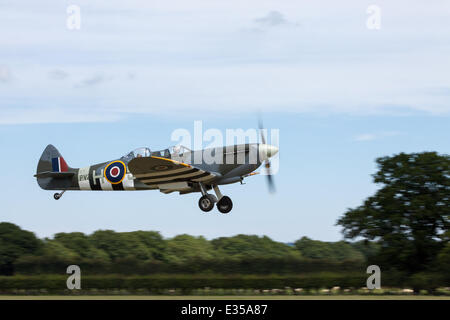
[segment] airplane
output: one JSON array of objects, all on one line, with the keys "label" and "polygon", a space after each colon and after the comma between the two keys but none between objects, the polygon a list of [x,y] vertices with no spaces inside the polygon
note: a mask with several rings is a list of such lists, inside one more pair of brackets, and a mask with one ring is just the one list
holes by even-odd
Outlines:
[{"label": "airplane", "polygon": [[[146,147],[136,149],[121,158],[81,168],[71,168],[56,148],[52,145],[48,145],[43,152],[38,163],[36,177],[39,186],[45,190],[62,190],[54,195],[54,199],[59,200],[66,191],[73,190],[124,191],[139,190],[159,190],[165,194],[176,192],[183,194],[198,192],[202,195],[198,202],[199,208],[205,212],[211,211],[216,203],[218,210],[223,214],[229,213],[233,207],[232,200],[220,192],[219,185],[243,182],[244,178],[257,174],[256,169],[265,163],[268,185],[271,192],[275,191],[270,169],[270,159],[278,153],[278,148],[272,145],[266,144],[262,134],[262,143],[251,143],[193,151],[181,145],[174,146],[160,151],[152,151]],[[204,154],[212,155],[224,161],[212,161],[205,159]],[[211,189],[215,191],[215,195],[208,193]]]}]

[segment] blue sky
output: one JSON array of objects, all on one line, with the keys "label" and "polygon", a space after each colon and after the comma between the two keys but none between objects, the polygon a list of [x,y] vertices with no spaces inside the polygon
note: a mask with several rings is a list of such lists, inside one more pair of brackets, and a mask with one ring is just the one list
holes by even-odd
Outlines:
[{"label": "blue sky", "polygon": [[[450,42],[449,1],[344,1],[338,5],[330,1],[302,4],[297,1],[173,1],[159,2],[74,0],[70,1],[4,1],[0,2],[0,146],[3,151],[0,163],[3,169],[0,220],[15,223],[44,237],[63,231],[91,232],[98,229],[131,230],[157,230],[167,237],[182,233],[215,237],[241,233],[267,235],[278,241],[293,241],[303,236],[332,241],[341,239],[340,228],[333,225],[347,208],[357,206],[377,189],[369,176],[375,172],[374,158],[400,152],[436,151],[449,154]],[[116,158],[141,145],[158,150],[175,143],[169,137],[177,127],[192,130],[194,120],[202,120],[204,128],[255,128],[258,110],[262,110],[265,126],[280,129],[280,169],[275,177],[278,193],[269,196],[263,176],[250,177],[245,185],[224,186],[222,191],[234,200],[234,209],[230,215],[204,214],[197,207],[198,195],[165,195],[156,191],[112,193],[108,192],[69,192],[59,201],[54,201],[51,193],[39,189],[33,177],[40,154],[48,143],[54,144],[73,168]],[[381,30],[370,30],[366,28],[367,8],[371,3],[381,7]],[[81,30],[67,30],[67,7],[74,4],[81,8]]]}]

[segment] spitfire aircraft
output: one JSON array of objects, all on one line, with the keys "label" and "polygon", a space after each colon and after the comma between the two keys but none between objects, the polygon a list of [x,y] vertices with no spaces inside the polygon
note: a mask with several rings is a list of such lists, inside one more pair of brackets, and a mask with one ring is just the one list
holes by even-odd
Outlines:
[{"label": "spitfire aircraft", "polygon": [[[118,159],[81,168],[71,168],[53,145],[47,145],[38,163],[36,177],[40,188],[47,190],[57,190],[62,192],[53,194],[55,200],[60,199],[64,192],[70,190],[100,190],[104,191],[133,190],[157,190],[166,194],[173,192],[184,194],[200,191],[202,195],[198,202],[200,209],[205,212],[211,211],[215,204],[220,212],[224,214],[231,212],[233,204],[230,198],[221,194],[219,185],[242,182],[244,178],[256,174],[255,170],[265,161],[269,190],[273,191],[274,187],[270,171],[270,158],[277,154],[279,148],[266,144],[262,135],[263,143],[242,144],[238,145],[193,151],[180,145],[159,151],[152,151],[146,147],[137,149]],[[206,159],[205,154],[215,157],[216,161]],[[211,189],[215,191],[215,195],[208,193]]]}]

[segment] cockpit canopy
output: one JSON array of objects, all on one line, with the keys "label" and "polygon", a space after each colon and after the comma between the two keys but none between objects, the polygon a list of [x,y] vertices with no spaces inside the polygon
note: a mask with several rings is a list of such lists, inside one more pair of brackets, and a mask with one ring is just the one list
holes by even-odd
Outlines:
[{"label": "cockpit canopy", "polygon": [[128,161],[135,158],[144,157],[148,157],[152,156],[157,157],[162,157],[170,159],[174,158],[177,159],[183,156],[183,153],[187,152],[192,150],[180,145],[176,145],[163,150],[157,151],[152,152],[148,147],[144,147],[138,148],[130,152],[130,153],[123,157]]},{"label": "cockpit canopy", "polygon": [[132,152],[134,157],[147,157],[151,156],[151,152],[149,148],[145,147],[141,147],[143,148],[138,148],[133,151]]},{"label": "cockpit canopy", "polygon": [[128,161],[129,161],[135,158],[142,157],[149,157],[151,156],[151,152],[149,148],[145,147],[140,147],[142,148],[138,148],[128,153],[126,156],[122,157]]}]

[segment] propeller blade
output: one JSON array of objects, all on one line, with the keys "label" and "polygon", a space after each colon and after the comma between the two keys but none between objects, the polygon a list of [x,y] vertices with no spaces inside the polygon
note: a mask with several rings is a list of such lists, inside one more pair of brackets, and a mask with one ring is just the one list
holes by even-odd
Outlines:
[{"label": "propeller blade", "polygon": [[261,118],[259,118],[259,127],[261,136],[261,140],[263,144],[266,144],[266,142],[263,130],[264,130],[264,128],[263,123]]},{"label": "propeller blade", "polygon": [[268,188],[270,193],[275,193],[276,190],[275,185],[271,172],[271,165],[269,161],[266,161],[265,165],[267,176],[266,174],[267,178]]},{"label": "propeller blade", "polygon": [[268,188],[270,193],[275,193],[276,191],[275,185],[273,180],[272,175],[267,175]]},{"label": "propeller blade", "polygon": [[[267,179],[268,189],[270,193],[275,193],[276,190],[274,180],[271,173],[271,165],[269,160],[266,160],[265,166]],[[261,137],[261,141],[264,145],[266,144],[266,140],[264,134],[264,128],[261,116],[260,114],[258,123]]]}]

